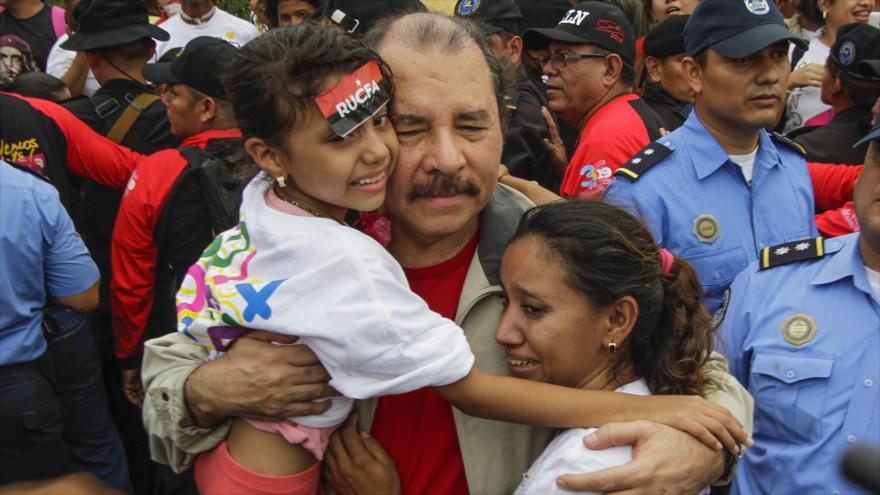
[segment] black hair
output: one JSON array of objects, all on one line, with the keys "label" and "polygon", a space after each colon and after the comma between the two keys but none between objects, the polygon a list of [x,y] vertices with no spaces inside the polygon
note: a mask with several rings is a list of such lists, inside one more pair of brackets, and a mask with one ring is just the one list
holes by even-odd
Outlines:
[{"label": "black hair", "polygon": [[238,51],[225,75],[224,83],[239,128],[244,136],[261,138],[269,145],[282,149],[287,136],[296,129],[305,112],[316,107],[313,99],[323,91],[328,78],[352,72],[371,60],[377,61],[384,77],[381,85],[391,94],[393,90],[390,70],[376,53],[359,41],[333,28],[305,23],[298,26],[270,31],[254,39]]},{"label": "black hair", "polygon": [[19,75],[5,90],[13,93],[17,93],[23,96],[39,98],[55,102],[62,100],[61,96],[66,89],[65,84],[58,78],[42,72],[27,72]]},{"label": "black hair", "polygon": [[567,276],[565,282],[568,286],[585,297],[591,305],[605,309],[626,295],[637,301],[639,314],[628,339],[619,344],[612,370],[612,377],[629,368],[648,383],[650,390],[657,394],[705,394],[710,381],[702,369],[712,350],[712,322],[703,305],[702,289],[695,273],[688,263],[676,257],[668,274],[663,273],[661,255],[650,232],[639,220],[618,207],[595,201],[569,200],[538,206],[526,212],[511,242],[531,236],[542,241],[551,254],[558,258]]}]

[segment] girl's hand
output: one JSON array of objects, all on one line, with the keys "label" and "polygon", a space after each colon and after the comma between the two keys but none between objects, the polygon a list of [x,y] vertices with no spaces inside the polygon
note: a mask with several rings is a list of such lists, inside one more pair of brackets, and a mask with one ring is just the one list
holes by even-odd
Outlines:
[{"label": "girl's hand", "polygon": [[394,462],[379,443],[366,432],[357,432],[357,414],[352,414],[341,428],[332,434],[323,461],[323,475],[335,492],[340,495],[371,493],[379,493],[393,495],[401,493],[401,486]]},{"label": "girl's hand", "polygon": [[727,409],[697,396],[654,395],[645,398],[646,408],[641,418],[667,425],[681,431],[689,433],[711,448],[718,450],[725,448],[734,454],[740,454],[740,443],[750,448],[753,444],[753,440],[736,419]]}]

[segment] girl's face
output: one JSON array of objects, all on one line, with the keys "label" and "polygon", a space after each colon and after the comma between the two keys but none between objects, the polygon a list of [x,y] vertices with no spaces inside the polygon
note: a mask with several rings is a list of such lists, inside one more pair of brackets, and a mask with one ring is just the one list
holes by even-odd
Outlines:
[{"label": "girl's face", "polygon": [[336,136],[316,106],[308,110],[286,142],[281,156],[282,166],[287,176],[287,189],[292,188],[311,199],[310,203],[337,218],[344,217],[346,210],[371,211],[378,209],[384,202],[387,180],[392,171],[398,152],[398,140],[389,119],[386,105],[369,120],[353,131],[344,139]]},{"label": "girl's face", "polygon": [[659,23],[673,15],[688,15],[692,14],[697,5],[699,0],[652,0],[650,13],[655,22]]},{"label": "girl's face", "polygon": [[516,377],[575,388],[602,389],[608,384],[607,370],[611,364],[607,347],[610,340],[607,329],[608,311],[597,308],[565,282],[567,274],[558,257],[551,254],[544,240],[529,236],[513,242],[504,253],[501,268],[501,280],[506,300],[505,308],[496,333],[496,341],[506,348],[509,371]]}]

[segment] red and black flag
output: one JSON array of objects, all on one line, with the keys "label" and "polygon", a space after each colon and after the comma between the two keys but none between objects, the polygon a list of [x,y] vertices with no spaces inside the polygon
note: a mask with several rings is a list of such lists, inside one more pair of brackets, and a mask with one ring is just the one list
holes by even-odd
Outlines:
[{"label": "red and black flag", "polygon": [[340,81],[332,88],[315,98],[316,103],[330,125],[335,134],[341,137],[345,137],[373,116],[390,100],[390,96],[381,84],[383,76],[376,60],[371,60],[362,66],[353,73]]}]

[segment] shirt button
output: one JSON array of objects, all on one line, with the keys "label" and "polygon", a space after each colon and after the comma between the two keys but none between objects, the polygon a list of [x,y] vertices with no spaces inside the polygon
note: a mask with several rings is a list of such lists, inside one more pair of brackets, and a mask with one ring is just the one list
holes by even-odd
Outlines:
[{"label": "shirt button", "polygon": [[832,495],[840,495],[840,492],[835,490],[835,491],[832,492]]},{"label": "shirt button", "polygon": [[797,375],[796,374],[793,370],[790,370],[786,372],[786,377],[789,378],[793,378]]},{"label": "shirt button", "polygon": [[865,387],[871,387],[873,384],[873,380],[869,379],[865,379],[864,382],[863,381]]},{"label": "shirt button", "polygon": [[853,435],[848,435],[847,438],[847,442],[852,444],[856,442],[856,437]]},{"label": "shirt button", "polygon": [[166,392],[162,392],[161,396],[164,401],[168,401],[169,399],[169,397],[167,393]]}]

